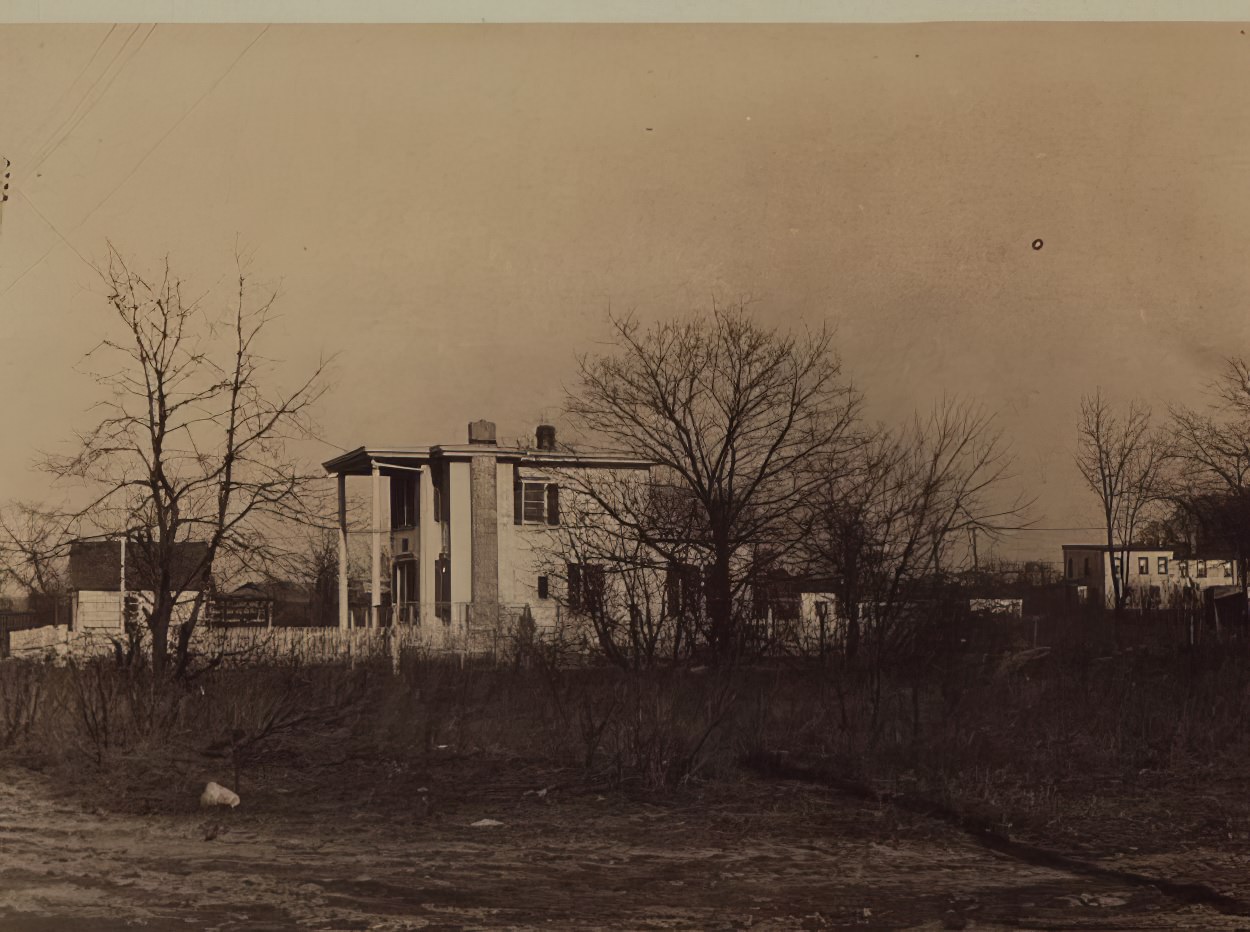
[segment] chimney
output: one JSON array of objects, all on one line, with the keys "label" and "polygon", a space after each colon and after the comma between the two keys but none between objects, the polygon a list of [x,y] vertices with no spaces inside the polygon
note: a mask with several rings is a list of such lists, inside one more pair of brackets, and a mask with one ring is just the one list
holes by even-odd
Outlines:
[{"label": "chimney", "polygon": [[496,445],[496,425],[492,422],[485,420],[478,420],[468,424],[468,440],[470,444]]},{"label": "chimney", "polygon": [[538,451],[554,452],[556,448],[556,430],[554,426],[550,425],[539,425],[536,430],[537,444]]}]

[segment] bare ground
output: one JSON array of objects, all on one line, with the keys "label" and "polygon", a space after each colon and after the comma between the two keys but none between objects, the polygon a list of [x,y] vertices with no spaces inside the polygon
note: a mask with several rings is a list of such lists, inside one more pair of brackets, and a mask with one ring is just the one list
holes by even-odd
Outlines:
[{"label": "bare ground", "polygon": [[[242,787],[243,805],[232,811],[200,811],[191,779],[120,793],[113,786],[71,787],[12,765],[0,772],[0,928],[17,932],[134,929],[269,930],[548,929],[942,929],[1250,929],[1250,918],[1190,903],[1148,885],[1034,864],[987,849],[964,833],[924,816],[803,783],[746,778],[651,802],[562,782],[562,775],[520,763],[448,759],[424,765],[343,763],[306,780],[277,772]],[[1210,832],[1197,843],[1160,842],[1082,853],[1089,864],[1179,881],[1195,881],[1250,903],[1245,841]],[[473,827],[482,818],[504,824]]]}]

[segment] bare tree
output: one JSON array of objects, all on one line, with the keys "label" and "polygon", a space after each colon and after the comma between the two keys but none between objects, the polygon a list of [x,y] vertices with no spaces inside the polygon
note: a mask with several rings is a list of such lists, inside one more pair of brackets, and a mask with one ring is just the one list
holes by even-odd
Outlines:
[{"label": "bare tree", "polygon": [[[82,481],[91,491],[90,501],[72,515],[77,525],[125,534],[146,558],[154,599],[147,619],[154,665],[163,671],[172,658],[175,675],[186,672],[190,641],[206,597],[200,581],[226,553],[240,565],[256,565],[265,559],[266,542],[262,530],[267,522],[300,522],[326,511],[319,497],[322,483],[288,451],[288,441],[310,435],[310,409],[323,392],[324,360],[287,393],[265,387],[268,362],[258,351],[262,335],[273,317],[274,293],[254,301],[247,277],[240,266],[232,309],[217,320],[203,306],[203,298],[187,300],[166,259],[157,277],[149,278],[130,268],[110,244],[108,300],[118,335],[108,337],[88,355],[92,375],[110,396],[99,404],[102,420],[78,437],[78,450],[70,455],[45,457],[45,465],[58,479]],[[191,602],[170,646],[171,623],[185,595]],[[187,566],[182,545],[188,541],[202,542],[201,556]]]},{"label": "bare tree", "polygon": [[16,503],[0,511],[0,584],[15,588],[24,595],[28,609],[45,614],[55,615],[57,604],[66,593],[65,560],[68,550],[68,541],[64,524],[57,515],[41,507],[27,503]]},{"label": "bare tree", "polygon": [[1082,397],[1077,450],[1075,461],[1083,479],[1099,500],[1112,567],[1113,607],[1117,619],[1121,616],[1128,597],[1127,579],[1129,551],[1150,515],[1165,493],[1166,467],[1169,458],[1168,445],[1164,437],[1152,426],[1150,409],[1133,401],[1120,413],[1098,392],[1092,397]]},{"label": "bare tree", "polygon": [[1174,460],[1179,468],[1172,481],[1170,496],[1197,526],[1205,540],[1231,552],[1236,561],[1243,598],[1247,592],[1247,571],[1250,558],[1250,364],[1240,358],[1229,358],[1219,377],[1209,386],[1211,399],[1204,411],[1178,405],[1170,409]]},{"label": "bare tree", "polygon": [[714,657],[726,659],[743,648],[746,594],[760,567],[754,553],[766,546],[771,561],[791,555],[798,540],[800,514],[808,492],[822,480],[820,468],[830,455],[850,445],[861,399],[844,378],[828,330],[796,336],[756,325],[741,305],[726,309],[715,307],[707,318],[686,322],[663,322],[645,330],[633,318],[612,318],[616,352],[581,358],[578,384],[569,394],[565,406],[571,421],[587,435],[607,445],[647,458],[669,475],[665,509],[656,509],[657,495],[608,496],[589,482],[580,489],[608,518],[628,530],[664,564],[703,567],[706,621],[703,638]]},{"label": "bare tree", "polygon": [[956,549],[972,530],[994,536],[1005,527],[1022,524],[1031,503],[1019,495],[1011,496],[1004,489],[1011,463],[1010,452],[990,413],[968,402],[946,398],[896,432],[879,427],[849,460],[838,459],[828,465],[825,482],[813,490],[808,524],[803,538],[809,569],[818,574],[831,574],[846,629],[845,654],[852,659],[859,651],[864,620],[871,626],[877,653],[909,634],[901,624],[907,604],[917,598],[924,582],[940,583]]},{"label": "bare tree", "polygon": [[640,471],[567,470],[562,474],[559,525],[550,529],[546,546],[539,549],[547,577],[562,583],[563,594],[556,597],[573,616],[589,623],[589,634],[600,653],[613,662],[627,668],[644,668],[663,660],[686,659],[705,630],[704,599],[695,595],[692,581],[702,585],[702,571],[694,539],[697,526],[690,496],[681,488],[665,483],[662,476]]}]

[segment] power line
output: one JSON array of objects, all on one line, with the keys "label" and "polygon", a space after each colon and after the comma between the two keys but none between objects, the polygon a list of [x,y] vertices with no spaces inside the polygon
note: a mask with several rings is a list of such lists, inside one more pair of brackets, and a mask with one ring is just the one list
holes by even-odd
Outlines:
[{"label": "power line", "polygon": [[99,274],[101,270],[86,258],[66,237],[60,230],[38,207],[22,190],[17,191],[47,226],[53,230],[57,235],[86,265]]},{"label": "power line", "polygon": [[267,23],[260,32],[236,57],[204,93],[200,95],[174,124],[169,127],[166,131],[135,165],[131,170],[84,218],[75,229],[79,229],[125,185],[168,137],[228,75],[253,46],[258,42],[269,29]]},{"label": "power line", "polygon": [[1022,531],[1027,532],[1031,531],[1050,532],[1093,531],[1100,531],[1105,532],[1106,528],[1094,526],[1088,527],[1047,527],[1025,526],[1018,526],[1014,527],[997,527],[993,530],[1002,531],[1010,531],[1015,532]]},{"label": "power line", "polygon": [[[136,24],[112,58],[75,106],[32,159],[32,166],[30,170],[32,174],[65,142],[82,121],[105,95],[114,81],[133,57],[133,52],[112,75],[97,96],[87,104],[88,100],[141,27]],[[86,108],[77,116],[79,110],[86,102]],[[135,51],[142,47],[142,41]]]},{"label": "power line", "polygon": [[26,144],[33,137],[37,137],[42,129],[52,118],[93,63],[101,50],[117,28],[117,24],[113,24],[95,49],[86,63],[54,104],[47,112],[43,120],[36,129],[30,131],[26,134],[18,145],[17,151],[24,152]]},{"label": "power line", "polygon": [[[96,204],[71,232],[77,232],[125,185],[168,137],[226,77],[258,41],[262,38],[269,28],[267,23],[263,28],[227,67],[219,77],[191,105],[139,160],[131,170],[101,201]],[[57,246],[54,244],[29,266],[0,293],[0,299],[4,296],[49,256]],[[57,230],[58,234],[68,245],[68,240]],[[84,262],[88,261],[78,253]],[[148,36],[155,30],[149,30]]]}]

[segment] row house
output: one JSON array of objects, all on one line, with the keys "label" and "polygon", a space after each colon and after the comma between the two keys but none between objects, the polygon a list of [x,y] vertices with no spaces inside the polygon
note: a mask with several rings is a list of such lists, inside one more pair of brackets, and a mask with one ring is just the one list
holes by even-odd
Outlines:
[{"label": "row house", "polygon": [[[1126,604],[1133,607],[1158,607],[1171,605],[1209,588],[1240,586],[1240,579],[1236,562],[1228,559],[1177,558],[1173,550],[1136,544],[1125,547],[1089,544],[1063,545],[1063,563],[1065,580],[1086,600],[1110,606],[1114,604],[1114,574],[1121,575],[1127,595]],[[1122,573],[1121,559],[1128,561]]]}]

